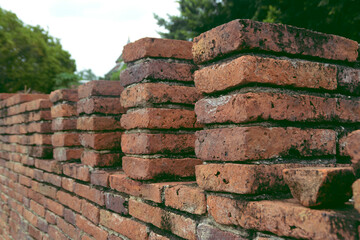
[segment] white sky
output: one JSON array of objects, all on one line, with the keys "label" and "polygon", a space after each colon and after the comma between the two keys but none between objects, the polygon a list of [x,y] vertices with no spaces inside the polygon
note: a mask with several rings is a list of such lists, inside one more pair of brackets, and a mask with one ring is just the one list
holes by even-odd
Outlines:
[{"label": "white sky", "polygon": [[152,14],[155,13],[162,17],[166,17],[167,14],[174,15],[178,15],[178,5],[175,0],[29,0],[0,0],[0,7],[16,14],[25,24],[34,25],[39,25],[49,31],[50,35],[60,39],[63,49],[67,50],[76,61],[77,70],[90,69],[98,76],[104,76],[115,64],[116,59],[120,56],[124,45],[126,44],[129,38],[131,42],[144,37],[160,37],[156,31],[164,31],[164,29],[159,28]]}]

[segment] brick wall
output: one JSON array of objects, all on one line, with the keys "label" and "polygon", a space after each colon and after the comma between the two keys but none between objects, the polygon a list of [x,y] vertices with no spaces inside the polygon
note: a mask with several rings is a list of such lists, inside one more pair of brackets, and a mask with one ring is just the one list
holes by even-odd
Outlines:
[{"label": "brick wall", "polygon": [[56,90],[49,95],[39,94],[0,94],[0,239],[102,239],[106,240],[133,239],[161,240],[166,239],[258,239],[359,239],[360,217],[360,180],[356,181],[360,171],[360,70],[358,62],[358,43],[341,37],[314,32],[289,26],[256,22],[248,20],[236,20],[202,34],[190,42],[176,40],[145,38],[129,44],[123,49],[123,58],[129,67],[120,75],[120,81],[93,81],[74,89]]}]

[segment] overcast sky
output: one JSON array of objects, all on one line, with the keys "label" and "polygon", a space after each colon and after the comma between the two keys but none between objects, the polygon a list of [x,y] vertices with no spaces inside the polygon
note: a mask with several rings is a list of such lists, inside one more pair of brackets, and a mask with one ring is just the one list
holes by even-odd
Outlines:
[{"label": "overcast sky", "polygon": [[115,65],[115,61],[121,53],[124,46],[128,40],[133,41],[143,37],[159,37],[156,31],[164,31],[156,25],[156,21],[153,17],[153,12],[165,18],[167,14],[174,15],[178,15],[178,4],[173,0],[30,0],[0,0],[0,8],[14,12],[25,24],[34,25],[39,25],[49,31],[50,35],[60,39],[63,48],[71,54],[72,58],[76,60],[77,70],[92,69],[95,74],[99,76],[103,76]]}]

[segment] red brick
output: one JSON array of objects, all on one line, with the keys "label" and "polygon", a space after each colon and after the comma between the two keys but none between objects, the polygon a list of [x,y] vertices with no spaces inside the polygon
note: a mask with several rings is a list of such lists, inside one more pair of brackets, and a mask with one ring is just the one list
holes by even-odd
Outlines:
[{"label": "red brick", "polygon": [[31,135],[30,140],[30,144],[39,145],[51,145],[52,143],[51,139],[52,137],[52,133],[50,134],[35,134]]},{"label": "red brick", "polygon": [[81,212],[81,208],[82,200],[77,197],[73,196],[68,193],[66,193],[62,191],[58,191],[57,194],[57,200],[62,204],[78,212]]},{"label": "red brick", "polygon": [[43,109],[50,109],[52,107],[52,103],[47,99],[38,99],[25,103],[25,104],[26,111],[33,111]]},{"label": "red brick", "polygon": [[202,164],[202,160],[194,158],[181,158],[177,159],[171,158],[140,158],[134,157],[124,156],[122,160],[122,165],[123,169],[127,176],[134,179],[143,180],[147,180],[166,177],[190,177],[195,175],[195,166],[201,164]]},{"label": "red brick", "polygon": [[95,96],[120,96],[120,94],[123,89],[119,81],[118,81],[117,81],[95,80],[97,81],[91,81],[85,84],[79,86],[78,91],[78,95],[79,99],[88,98],[86,97]]},{"label": "red brick", "polygon": [[[186,182],[174,182],[156,183],[145,183],[133,180],[129,178],[124,174],[117,173],[110,176],[110,187],[115,190],[124,193],[134,196],[143,198],[144,199],[159,203],[162,203],[162,195],[165,187],[178,185],[179,184],[186,184]],[[187,182],[188,183],[195,183],[193,182]]]},{"label": "red brick", "polygon": [[[170,62],[165,60],[156,60],[152,59],[144,62],[138,63],[134,65],[129,67],[123,71],[121,73],[120,77],[122,86],[126,87],[132,84],[141,82],[146,79],[172,81],[193,82],[193,73],[197,67],[195,65],[187,63]],[[163,84],[159,84],[160,87]]]},{"label": "red brick", "polygon": [[[250,236],[245,235],[246,236],[241,236],[241,235],[219,229],[219,228],[212,226],[208,224],[203,224],[203,223],[198,225],[197,230],[197,234],[198,240],[215,240],[219,239],[234,240],[244,240],[249,239]],[[256,238],[256,240],[266,240],[264,239]],[[245,234],[243,232],[242,235],[244,235]]]},{"label": "red brick", "polygon": [[46,222],[48,222],[50,224],[55,225],[56,223],[56,215],[53,213],[47,210],[46,209],[45,218]]},{"label": "red brick", "polygon": [[80,146],[79,135],[78,133],[54,133],[52,136],[52,145],[55,147],[61,147]]},{"label": "red brick", "polygon": [[70,178],[62,177],[61,186],[63,188],[68,191],[73,192],[75,188],[75,180]]},{"label": "red brick", "polygon": [[343,90],[343,91],[352,93],[358,95],[360,94],[360,70],[358,69],[351,68],[345,67],[337,67],[338,69],[338,81],[339,89]]},{"label": "red brick", "polygon": [[76,130],[77,128],[77,119],[72,119],[56,118],[58,119],[53,119],[52,124],[52,130],[55,131],[61,131],[72,130]]},{"label": "red brick", "polygon": [[32,200],[30,200],[30,209],[38,215],[42,217],[45,217],[45,208],[43,206]]},{"label": "red brick", "polygon": [[122,154],[121,153],[117,153],[106,151],[99,151],[101,152],[89,150],[85,150],[81,156],[81,162],[85,165],[87,165],[93,167],[101,167],[119,165],[121,164],[121,158]]},{"label": "red brick", "polygon": [[[312,209],[302,206],[292,199],[288,200],[271,200],[254,201],[238,200],[217,196],[207,195],[208,211],[217,223],[225,225],[236,225],[246,229],[250,229],[265,232],[271,232],[277,235],[281,236],[305,239],[357,239],[357,220],[360,216],[351,209],[343,210],[322,210]],[[340,228],[334,227],[334,220]]]},{"label": "red brick", "polygon": [[77,129],[80,130],[90,130],[94,131],[101,130],[112,130],[121,129],[120,122],[116,117],[108,116],[101,116],[103,117],[98,116],[94,116],[92,117],[82,117],[78,118],[77,123]]},{"label": "red brick", "polygon": [[15,95],[10,97],[5,100],[6,104],[7,107],[11,106],[25,102],[29,102],[38,99],[48,99],[48,95],[46,94],[17,94]]},{"label": "red brick", "polygon": [[64,220],[74,225],[76,225],[76,212],[73,211],[73,210],[66,208],[64,208]]},{"label": "red brick", "polygon": [[29,147],[29,156],[40,158],[45,158],[49,159],[52,158],[53,150],[52,146],[32,146],[34,147]]},{"label": "red brick", "polygon": [[354,207],[359,213],[360,211],[360,180],[356,180],[352,185],[353,198],[354,202]]},{"label": "red brick", "polygon": [[28,227],[28,232],[30,236],[34,239],[38,240],[42,240],[42,232],[39,230],[30,225]]},{"label": "red brick", "polygon": [[50,133],[52,132],[52,128],[51,124],[53,124],[50,122],[34,122],[36,123],[31,123],[28,125],[27,126],[27,133],[33,133],[37,132],[38,133]]},{"label": "red brick", "polygon": [[75,186],[75,194],[76,194],[89,200],[100,205],[100,206],[104,206],[105,204],[105,200],[104,193],[97,189],[89,187],[91,186],[80,184],[81,183],[76,183]]},{"label": "red brick", "polygon": [[77,215],[76,218],[76,223],[77,227],[95,238],[95,239],[100,240],[107,240],[108,234],[106,231],[98,227],[87,220],[83,217],[79,215]]},{"label": "red brick", "polygon": [[31,185],[31,178],[24,176],[20,175],[19,178],[19,183],[25,186],[30,187]]},{"label": "red brick", "polygon": [[141,133],[127,133],[123,134],[121,141],[121,147],[123,152],[129,154],[145,154],[168,153],[179,153],[194,152],[194,147],[196,138],[194,133],[179,133],[175,134],[165,133]]},{"label": "red brick", "polygon": [[291,95],[276,93],[263,93],[253,93],[237,94],[208,99],[203,99],[197,102],[195,106],[195,112],[200,123],[210,124],[211,123],[240,123],[263,120],[263,121],[272,120],[281,121],[279,120],[294,121],[334,121],[347,122],[345,121],[355,122],[359,121],[360,115],[358,112],[359,106],[359,102],[355,100],[348,100],[337,98],[328,98],[306,95]]},{"label": "red brick", "polygon": [[181,211],[185,211],[193,214],[197,214],[201,215],[206,213],[206,197],[204,192],[200,188],[192,186],[182,185],[176,185],[178,186],[173,186],[165,189],[165,205],[177,209]]},{"label": "red brick", "polygon": [[204,130],[197,132],[197,139],[195,145],[195,151],[198,158],[205,160],[230,161],[238,161],[253,160],[273,158],[281,156],[293,155],[308,156],[327,156],[336,154],[336,134],[333,130],[325,129],[303,129],[291,127],[286,128],[276,127],[269,128],[257,126],[252,127],[240,127]]},{"label": "red brick", "polygon": [[78,115],[77,114],[77,110],[76,105],[73,104],[73,105],[66,103],[62,103],[56,105],[51,108],[51,114],[52,118],[65,117],[69,117]]},{"label": "red brick", "polygon": [[62,101],[77,102],[78,100],[78,96],[77,89],[60,89],[52,92],[51,93],[49,96],[50,101],[54,103],[57,102]]},{"label": "red brick", "polygon": [[104,210],[100,210],[100,224],[121,234],[131,239],[148,239],[148,234],[149,230],[147,226],[128,218],[123,217],[117,214]]},{"label": "red brick", "polygon": [[129,112],[123,115],[121,119],[121,126],[126,129],[142,128],[159,129],[167,129],[190,128],[195,128],[200,126],[196,124],[196,117],[194,111],[190,110],[182,109],[172,109],[150,108],[146,108],[144,109],[140,109]]},{"label": "red brick", "polygon": [[351,157],[352,165],[354,169],[354,170],[357,177],[358,179],[360,175],[360,130],[356,130],[345,136],[339,140],[340,150],[340,155],[345,156],[349,156]]},{"label": "red brick", "polygon": [[340,205],[351,198],[351,186],[355,179],[353,171],[351,167],[339,167],[335,168],[315,167],[308,167],[304,168],[284,169],[283,172],[285,181],[289,187],[294,198],[296,198],[302,205],[307,207],[322,206],[335,206]]},{"label": "red brick", "polygon": [[91,172],[91,177],[90,175],[91,180],[91,184],[105,187],[109,187],[109,179],[110,175],[118,173],[118,170],[114,169],[105,169],[103,170],[99,169]]},{"label": "red brick", "polygon": [[58,228],[61,230],[68,236],[72,239],[80,239],[81,233],[78,229],[73,226],[65,221],[61,218],[57,218],[56,220]]},{"label": "red brick", "polygon": [[63,165],[63,171],[64,175],[66,175],[72,178],[74,178],[83,181],[89,182],[90,180],[90,171],[88,167],[84,165],[75,163],[69,163]]},{"label": "red brick", "polygon": [[[62,172],[62,165],[57,161],[51,160],[47,160],[35,159],[35,167],[36,167],[43,170],[50,172],[56,173],[57,174],[61,174]],[[53,182],[54,183],[56,180],[53,181]],[[56,185],[55,183],[54,185]]]},{"label": "red brick", "polygon": [[3,100],[13,96],[17,93],[0,93],[0,100],[3,101]]},{"label": "red brick", "polygon": [[[120,104],[119,98],[99,97],[90,97],[92,98],[81,99],[77,104],[77,113],[80,114],[84,113],[87,114],[103,113],[104,114],[117,114],[124,113],[125,111],[123,107]],[[120,92],[119,95],[120,97]]]},{"label": "red brick", "polygon": [[26,209],[24,209],[23,214],[23,216],[31,225],[36,226],[37,226],[37,223],[38,217],[30,211]]},{"label": "red brick", "polygon": [[336,66],[304,61],[284,60],[245,55],[235,59],[229,62],[221,64],[215,64],[211,66],[205,67],[195,72],[194,79],[196,87],[199,92],[212,93],[245,85],[251,83],[259,83],[283,86],[292,86],[300,88],[309,88],[333,90],[337,89],[337,82],[336,77],[337,71]]},{"label": "red brick", "polygon": [[98,207],[90,203],[85,200],[82,200],[82,212],[81,210],[82,215],[88,219],[96,225],[99,223],[100,215],[100,211]]},{"label": "red brick", "polygon": [[130,43],[125,46],[124,47],[122,55],[124,62],[131,62],[142,58],[151,57],[157,57],[168,58],[183,59],[192,60],[192,56],[191,52],[192,42],[190,42],[179,40],[162,39],[154,38],[143,38],[131,43]]},{"label": "red brick", "polygon": [[167,211],[158,207],[155,207],[142,202],[131,199],[129,201],[129,213],[134,217],[142,221],[150,223],[159,228],[170,231],[174,234],[187,239],[196,239],[196,221],[190,218]]},{"label": "red brick", "polygon": [[104,133],[85,133],[80,135],[80,141],[83,147],[90,148],[97,150],[121,149],[121,140],[122,132],[106,132]]},{"label": "red brick", "polygon": [[232,53],[246,51],[258,51],[256,50],[316,57],[333,60],[339,60],[352,62],[356,61],[358,54],[358,46],[357,42],[338,36],[326,34],[282,24],[265,23],[244,19],[237,19],[212,29],[211,30],[201,34],[193,40],[194,44],[192,50],[195,62],[199,64],[208,61],[225,56]]},{"label": "red brick", "polygon": [[70,239],[68,238],[57,228],[51,225],[50,225],[48,229],[48,235],[49,235],[51,239],[62,240],[66,240]]},{"label": "red brick", "polygon": [[47,173],[45,172],[43,176],[44,182],[45,182],[49,183],[58,187],[61,187],[61,180],[62,182],[61,176],[55,175],[56,174]]},{"label": "red brick", "polygon": [[54,187],[33,181],[32,184],[32,190],[36,191],[37,192],[42,194],[51,198],[55,198],[56,196],[57,189]]},{"label": "red brick", "polygon": [[76,160],[81,158],[81,155],[83,151],[83,148],[54,148],[53,152],[53,156],[55,160],[59,161],[63,161]]},{"label": "red brick", "polygon": [[170,240],[172,239],[165,236],[158,234],[154,232],[150,232],[149,238],[147,239],[152,240]]},{"label": "red brick", "polygon": [[128,206],[128,199],[120,195],[107,192],[106,194],[105,192],[105,204],[106,208],[118,213],[125,215],[129,214],[128,213],[127,204]]}]

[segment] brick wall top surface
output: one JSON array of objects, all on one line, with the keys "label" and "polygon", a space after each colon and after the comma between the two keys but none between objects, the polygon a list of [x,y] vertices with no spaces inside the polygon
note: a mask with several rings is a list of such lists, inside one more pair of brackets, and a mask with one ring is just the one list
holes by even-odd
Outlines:
[{"label": "brick wall top surface", "polygon": [[0,100],[3,100],[10,97],[14,96],[16,93],[0,93]]},{"label": "brick wall top surface", "polygon": [[245,19],[238,19],[217,27],[200,35],[194,39],[194,43],[192,51],[195,63],[203,63],[232,53],[246,51],[257,51],[257,50],[296,55],[311,56],[325,59],[347,61],[352,62],[356,61],[358,54],[358,42],[338,36],[316,32],[296,27],[279,24],[263,23]]},{"label": "brick wall top surface", "polygon": [[17,94],[15,95],[10,97],[3,100],[5,103],[3,107],[7,107],[11,106],[25,102],[26,102],[37,99],[48,99],[49,97],[49,95],[45,94]]},{"label": "brick wall top surface", "polygon": [[142,58],[151,57],[170,58],[181,59],[192,60],[192,56],[191,52],[192,42],[185,41],[179,40],[161,39],[153,38],[143,38],[132,43],[126,45],[123,50],[122,57],[125,62],[131,62]]},{"label": "brick wall top surface", "polygon": [[113,81],[99,80],[96,80],[89,82],[78,87],[78,95],[79,99],[88,98],[86,97],[95,96],[119,96],[123,89],[119,81]]},{"label": "brick wall top surface", "polygon": [[52,91],[49,97],[50,101],[54,103],[56,102],[63,101],[77,102],[78,100],[78,90],[76,89],[59,89],[59,90]]}]

